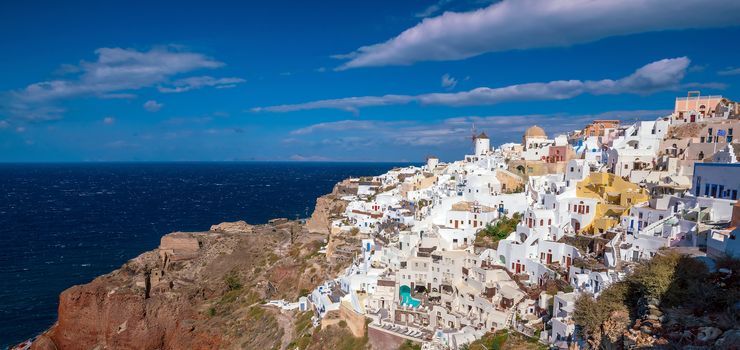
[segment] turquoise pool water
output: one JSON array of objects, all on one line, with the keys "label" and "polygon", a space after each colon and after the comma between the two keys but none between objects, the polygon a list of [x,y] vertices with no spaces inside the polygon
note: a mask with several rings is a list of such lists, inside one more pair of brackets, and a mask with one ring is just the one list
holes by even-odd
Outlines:
[{"label": "turquoise pool water", "polygon": [[412,298],[410,294],[411,291],[409,286],[403,285],[399,288],[399,295],[401,299],[401,304],[404,305],[409,305],[415,308],[417,308],[421,303],[421,301],[416,299]]}]

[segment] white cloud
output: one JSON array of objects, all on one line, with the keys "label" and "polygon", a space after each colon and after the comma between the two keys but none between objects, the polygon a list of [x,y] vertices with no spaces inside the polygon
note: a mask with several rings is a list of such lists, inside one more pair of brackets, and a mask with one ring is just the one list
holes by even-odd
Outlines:
[{"label": "white cloud", "polygon": [[103,118],[103,123],[107,125],[111,125],[115,123],[115,118],[111,116],[110,116]]},{"label": "white cloud", "polygon": [[156,112],[160,110],[160,109],[165,105],[154,100],[147,100],[143,105],[144,109],[149,112]]},{"label": "white cloud", "polygon": [[61,119],[66,110],[63,108],[50,105],[32,105],[18,102],[11,99],[6,106],[0,106],[0,110],[5,109],[8,116],[12,119],[19,119],[34,122],[52,121]]},{"label": "white cloud", "polygon": [[80,74],[76,79],[46,81],[32,84],[21,90],[15,92],[16,97],[23,101],[32,102],[45,101],[82,96],[105,96],[116,92],[139,89],[164,82],[174,75],[204,68],[218,68],[225,64],[199,53],[178,51],[171,47],[157,47],[145,52],[132,49],[114,48],[100,48],[95,51],[98,57],[96,61],[92,62],[83,61],[79,64]]},{"label": "white cloud", "polygon": [[381,43],[361,47],[353,52],[335,57],[350,60],[338,68],[338,70],[361,67],[395,65],[407,65],[422,61],[460,60],[485,53],[548,47],[561,47],[596,41],[607,37],[657,31],[718,27],[740,24],[740,2],[723,0],[598,0],[503,0],[484,8],[468,12],[446,12],[440,16],[426,19],[395,37]]},{"label": "white cloud", "polygon": [[0,120],[0,129],[5,129],[9,127],[10,125],[10,123],[8,121],[4,120]]},{"label": "white cloud", "polygon": [[[372,146],[385,146],[392,144],[397,146],[444,147],[459,147],[469,139],[472,124],[481,130],[485,130],[496,144],[520,140],[524,130],[534,124],[543,127],[550,136],[582,128],[595,119],[617,119],[629,123],[639,120],[649,120],[670,114],[673,110],[627,110],[625,111],[611,111],[594,114],[582,115],[558,114],[481,116],[468,116],[429,121],[409,120],[392,121],[376,120],[359,120],[353,119],[319,123],[292,131],[291,143],[296,144],[316,137],[329,136],[335,146],[355,145],[358,141],[343,135],[358,135],[353,131],[361,128],[364,139],[362,145],[366,148]],[[322,140],[320,144],[327,143]]]},{"label": "white cloud", "polygon": [[383,96],[375,96],[353,97],[329,100],[322,100],[306,103],[287,105],[282,105],[266,107],[260,107],[252,108],[251,111],[256,112],[286,112],[302,110],[319,109],[339,109],[356,113],[359,108],[374,106],[393,105],[409,103],[415,99],[411,96],[403,95],[385,95]]},{"label": "white cloud", "polygon": [[314,132],[323,130],[328,131],[336,131],[355,130],[368,129],[373,128],[375,124],[369,121],[351,120],[342,121],[319,123],[311,125],[310,126],[294,130],[290,133],[293,135],[298,135],[309,134]]},{"label": "white cloud", "polygon": [[170,86],[158,86],[158,91],[165,93],[176,93],[199,89],[204,87],[227,88],[232,88],[241,83],[245,82],[245,80],[237,77],[217,78],[209,76],[197,76],[195,77],[190,77],[177,80],[171,83]]},{"label": "white cloud", "polygon": [[285,112],[318,109],[336,109],[357,112],[359,108],[375,106],[395,105],[416,102],[426,105],[460,106],[489,105],[507,102],[542,100],[560,100],[572,98],[584,94],[602,95],[607,94],[648,94],[660,91],[678,89],[690,63],[686,56],[672,59],[664,59],[645,65],[629,75],[620,79],[586,80],[565,80],[520,84],[496,88],[481,87],[467,91],[451,93],[433,93],[417,95],[400,95],[366,96],[314,101],[305,103],[252,108],[253,112]]},{"label": "white cloud", "polygon": [[[97,57],[94,61],[81,61],[76,65],[63,64],[57,73],[65,76],[61,79],[50,80],[30,84],[24,88],[7,92],[3,96],[6,101],[4,108],[10,116],[14,118],[37,121],[60,119],[65,111],[56,105],[63,100],[84,97],[91,97],[107,99],[128,99],[135,98],[134,90],[166,84],[173,78],[179,75],[203,69],[213,69],[225,66],[223,63],[200,53],[186,51],[179,47],[169,46],[161,46],[145,51],[123,48],[100,48],[94,51]],[[241,81],[233,80],[238,78],[226,78],[209,80],[196,77],[191,80],[184,78],[174,81],[172,89],[192,89],[203,86],[228,87]]]},{"label": "white cloud", "polygon": [[415,14],[415,17],[420,18],[425,18],[433,15],[438,13],[445,5],[453,1],[454,0],[438,0],[437,2],[433,4],[428,6],[423,10]]},{"label": "white cloud", "polygon": [[444,74],[441,79],[441,86],[445,88],[451,89],[455,87],[456,86],[458,81],[453,77],[448,74]]},{"label": "white cloud", "polygon": [[727,76],[732,75],[740,75],[740,68],[727,68],[727,69],[720,71],[716,74]]}]

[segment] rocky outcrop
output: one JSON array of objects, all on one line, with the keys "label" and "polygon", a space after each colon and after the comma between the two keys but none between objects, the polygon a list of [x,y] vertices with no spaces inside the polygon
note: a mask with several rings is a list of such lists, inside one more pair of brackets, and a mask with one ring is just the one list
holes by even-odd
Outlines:
[{"label": "rocky outcrop", "polygon": [[330,226],[332,220],[340,215],[346,208],[348,202],[341,199],[342,196],[353,195],[357,194],[357,184],[353,183],[348,180],[345,180],[335,185],[331,193],[318,198],[313,213],[306,223],[307,229],[311,232],[329,234]]},{"label": "rocky outcrop", "polygon": [[[624,348],[663,348],[668,349],[678,345],[688,348],[702,349],[706,348],[719,349],[740,349],[740,330],[734,328],[738,325],[731,322],[722,325],[717,315],[696,316],[693,312],[678,308],[672,308],[665,310],[660,309],[658,300],[654,298],[642,298],[638,301],[637,308],[638,318],[630,329],[624,333]],[[725,315],[725,317],[734,318],[734,316]],[[727,311],[734,315],[734,311]]]},{"label": "rocky outcrop", "polygon": [[253,231],[253,226],[248,224],[244,221],[237,221],[235,222],[226,222],[211,226],[210,231],[214,232],[229,233],[249,233]]},{"label": "rocky outcrop", "polygon": [[97,278],[88,284],[71,287],[60,294],[58,321],[34,342],[33,349],[220,349],[243,348],[284,348],[282,335],[287,334],[274,319],[277,311],[261,308],[266,299],[297,299],[300,290],[311,290],[319,283],[332,277],[334,266],[329,266],[325,256],[316,253],[323,243],[324,236],[311,234],[297,222],[252,226],[243,222],[215,224],[209,232],[177,232],[162,237],[159,248],[145,253],[129,261],[117,270]]}]

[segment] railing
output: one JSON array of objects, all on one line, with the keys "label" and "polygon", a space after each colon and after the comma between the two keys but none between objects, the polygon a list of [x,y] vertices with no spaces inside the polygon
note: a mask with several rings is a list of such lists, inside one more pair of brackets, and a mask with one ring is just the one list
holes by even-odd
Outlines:
[{"label": "railing", "polygon": [[718,98],[722,98],[722,96],[720,95],[707,95],[705,96],[696,96],[680,97],[676,97],[676,101],[696,100],[705,99]]},{"label": "railing", "polygon": [[667,223],[673,225],[678,222],[671,222],[675,217],[672,215],[657,221],[638,230],[639,233],[645,235],[650,235],[655,236],[656,230],[660,229],[661,236],[663,231],[663,225]]}]

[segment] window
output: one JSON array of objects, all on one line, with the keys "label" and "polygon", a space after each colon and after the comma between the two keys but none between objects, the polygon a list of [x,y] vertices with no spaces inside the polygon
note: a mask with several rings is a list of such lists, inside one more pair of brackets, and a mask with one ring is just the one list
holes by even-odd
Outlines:
[{"label": "window", "polygon": [[713,130],[713,128],[708,128],[708,135],[712,136]]}]

